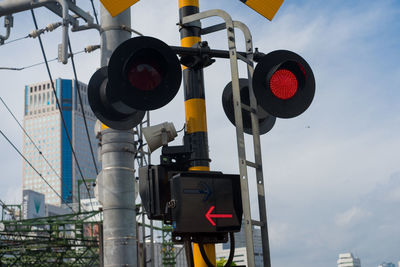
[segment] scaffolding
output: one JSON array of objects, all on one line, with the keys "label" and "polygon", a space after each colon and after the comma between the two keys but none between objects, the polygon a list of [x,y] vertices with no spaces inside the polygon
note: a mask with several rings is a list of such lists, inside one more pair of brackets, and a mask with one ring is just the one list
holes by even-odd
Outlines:
[{"label": "scaffolding", "polygon": [[101,236],[100,228],[102,223],[100,211],[85,212],[24,220],[3,220],[0,224],[0,262],[2,266],[26,266],[28,265],[37,266],[99,266],[99,243]]}]

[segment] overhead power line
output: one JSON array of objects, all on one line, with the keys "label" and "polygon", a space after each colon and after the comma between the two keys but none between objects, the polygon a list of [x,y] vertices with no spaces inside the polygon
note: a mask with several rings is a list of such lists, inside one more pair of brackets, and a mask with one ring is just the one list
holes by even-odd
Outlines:
[{"label": "overhead power line", "polygon": [[82,113],[85,127],[86,133],[88,140],[89,145],[93,163],[96,171],[96,174],[98,174],[98,170],[95,158],[91,141],[88,129],[88,127],[85,112],[83,105],[82,97],[81,96],[80,87],[77,76],[75,63],[74,60],[71,44],[71,43],[72,42],[68,41],[69,50],[71,55],[71,61],[74,75],[75,81],[75,87],[77,90],[79,100]]},{"label": "overhead power line", "polygon": [[94,5],[93,0],[90,0],[91,2],[92,7],[95,18],[97,24],[99,24],[99,23],[96,10]]},{"label": "overhead power line", "polygon": [[74,212],[73,208],[66,202],[65,201],[61,196],[48,182],[43,176],[32,164],[20,151],[10,139],[4,134],[2,130],[0,130],[0,133],[8,142],[14,149],[25,161],[39,176],[50,188],[61,200],[64,204],[65,204]]},{"label": "overhead power line", "polygon": [[58,22],[50,24],[48,26],[42,29],[37,29],[33,31],[27,35],[23,37],[18,38],[4,43],[0,45],[4,45],[12,43],[18,41],[28,38],[35,38],[44,33],[53,31],[62,25],[62,22]]},{"label": "overhead power line", "polygon": [[[19,68],[15,67],[0,67],[0,70],[14,70],[19,71],[27,69],[41,65],[46,63],[44,60],[43,62],[37,63],[23,67]],[[74,55],[77,55],[86,52],[86,49],[75,53]],[[51,62],[59,60],[58,59],[58,57],[47,61],[47,62]],[[73,55],[69,55],[70,58]]]},{"label": "overhead power line", "polygon": [[[79,171],[80,175],[88,193],[89,198],[92,209],[93,209],[93,205],[92,203],[90,191],[85,178],[84,177],[81,168],[77,159],[75,151],[73,147],[71,138],[68,132],[68,128],[67,128],[64,116],[62,111],[62,107],[57,96],[57,95],[52,77],[47,60],[46,53],[45,53],[42,41],[40,36],[39,34],[38,38],[43,57],[45,62],[47,71],[49,76],[52,87],[53,93],[55,97],[56,102],[61,118],[64,129],[71,148],[71,151]],[[35,28],[38,29],[38,27],[35,15],[33,9],[31,9],[31,12],[34,24],[35,24]]]},{"label": "overhead power line", "polygon": [[[69,54],[68,57],[73,57],[73,56],[81,54],[85,52],[86,53],[90,53],[100,48],[100,45],[89,45],[84,48],[84,50],[81,50],[81,51]],[[14,70],[19,71],[30,68],[38,66],[46,63],[44,60],[43,62],[37,63],[23,67],[17,68],[19,67],[0,67],[0,70]],[[58,59],[58,57],[57,57],[50,60],[47,60],[47,62],[51,62],[59,60]]]},{"label": "overhead power line", "polygon": [[28,38],[29,38],[29,35],[22,37],[6,42],[3,42],[5,43],[1,45],[4,45],[8,44],[18,41]]},{"label": "overhead power line", "polygon": [[[17,123],[21,129],[31,142],[39,153],[40,156],[44,159],[47,164],[51,169],[54,173],[59,179],[65,190],[67,190],[67,192],[71,193],[72,198],[73,196],[73,195],[71,191],[66,187],[65,182],[64,184],[60,175],[59,175],[53,166],[52,166],[43,153],[39,148],[31,137],[26,130],[18,120],[14,114],[5,102],[1,96],[0,99],[0,100],[11,115]],[[74,201],[78,202],[77,198],[75,197]]]}]

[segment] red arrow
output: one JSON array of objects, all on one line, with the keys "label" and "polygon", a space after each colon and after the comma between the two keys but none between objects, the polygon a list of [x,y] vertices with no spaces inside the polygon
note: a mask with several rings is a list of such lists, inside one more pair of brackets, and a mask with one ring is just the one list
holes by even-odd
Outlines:
[{"label": "red arrow", "polygon": [[211,206],[207,213],[206,212],[205,216],[209,221],[212,224],[210,225],[216,226],[216,223],[211,219],[214,218],[231,218],[234,216],[231,214],[211,214],[211,213],[215,208],[215,206]]}]

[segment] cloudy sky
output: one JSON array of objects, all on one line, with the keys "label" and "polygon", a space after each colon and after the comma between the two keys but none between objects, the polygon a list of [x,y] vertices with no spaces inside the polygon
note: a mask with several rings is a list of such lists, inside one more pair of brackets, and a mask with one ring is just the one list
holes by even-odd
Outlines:
[{"label": "cloudy sky", "polygon": [[[268,21],[237,0],[201,1],[201,10],[224,9],[236,20],[246,23],[252,32],[254,45],[266,53],[278,49],[288,49],[300,54],[307,60],[313,69],[317,86],[314,101],[309,109],[299,117],[287,120],[279,119],[272,131],[262,137],[262,151],[266,187],[272,266],[336,266],[337,255],[342,252],[352,252],[360,258],[364,267],[374,267],[384,261],[400,262],[400,163],[400,68],[398,64],[400,60],[400,2],[393,0],[371,1],[354,0],[350,1],[286,0],[272,22]],[[229,61],[219,60],[205,70],[206,96],[211,168],[229,173],[238,173],[235,134],[234,128],[226,118],[221,105],[222,89],[230,81]],[[145,35],[154,36],[172,45],[179,45],[177,0],[141,0],[132,9],[132,27]],[[24,85],[48,80],[45,65],[19,71],[0,70],[0,95],[22,122]],[[0,199],[9,203],[21,202],[22,160],[4,139],[0,137]],[[30,38],[0,46],[0,67],[23,67],[43,61],[38,42]],[[170,104],[152,113],[152,124],[171,121],[180,129],[184,122],[183,94],[181,90]],[[86,83],[99,65],[99,51],[89,54],[79,54],[76,58],[79,79]],[[16,14],[10,40],[25,36],[35,28],[29,11]],[[22,132],[1,104],[0,128],[21,148]],[[81,51],[85,46],[100,43],[95,30],[70,34],[73,51]],[[49,60],[57,56],[57,44],[61,42],[61,30],[43,35],[43,40]],[[72,66],[53,62],[50,66],[53,77],[72,78]],[[204,37],[212,48],[227,49],[226,34],[221,32]],[[36,13],[39,27],[61,20],[45,9],[37,9]],[[237,31],[238,50],[244,50],[242,35]],[[89,1],[77,0],[79,5],[91,12]],[[203,21],[203,26],[220,23],[217,18]],[[241,66],[241,76],[245,77],[244,66]],[[251,147],[251,138],[247,138],[247,146]],[[5,34],[4,28],[0,28],[0,36]],[[253,211],[258,210],[253,202]],[[247,154],[252,157],[250,148]]]}]

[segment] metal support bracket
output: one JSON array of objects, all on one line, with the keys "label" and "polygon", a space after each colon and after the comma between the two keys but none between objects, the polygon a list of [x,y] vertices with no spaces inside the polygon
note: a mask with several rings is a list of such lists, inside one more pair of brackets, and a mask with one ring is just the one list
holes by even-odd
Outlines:
[{"label": "metal support bracket", "polygon": [[[69,41],[68,30],[69,24],[73,25],[73,29],[83,29],[96,28],[93,23],[93,17],[83,10],[76,5],[75,1],[67,0],[5,0],[0,3],[0,17],[6,15],[11,15],[11,14],[28,10],[41,7],[45,7],[63,19],[62,42],[59,46],[58,50],[59,52],[58,56],[58,60],[64,64],[68,64],[68,39]],[[4,37],[0,35],[0,44],[9,37],[9,28],[7,28],[7,35]],[[87,26],[79,26],[79,18],[84,20],[87,24]],[[68,11],[72,11],[75,15],[75,16],[70,15]]]}]

